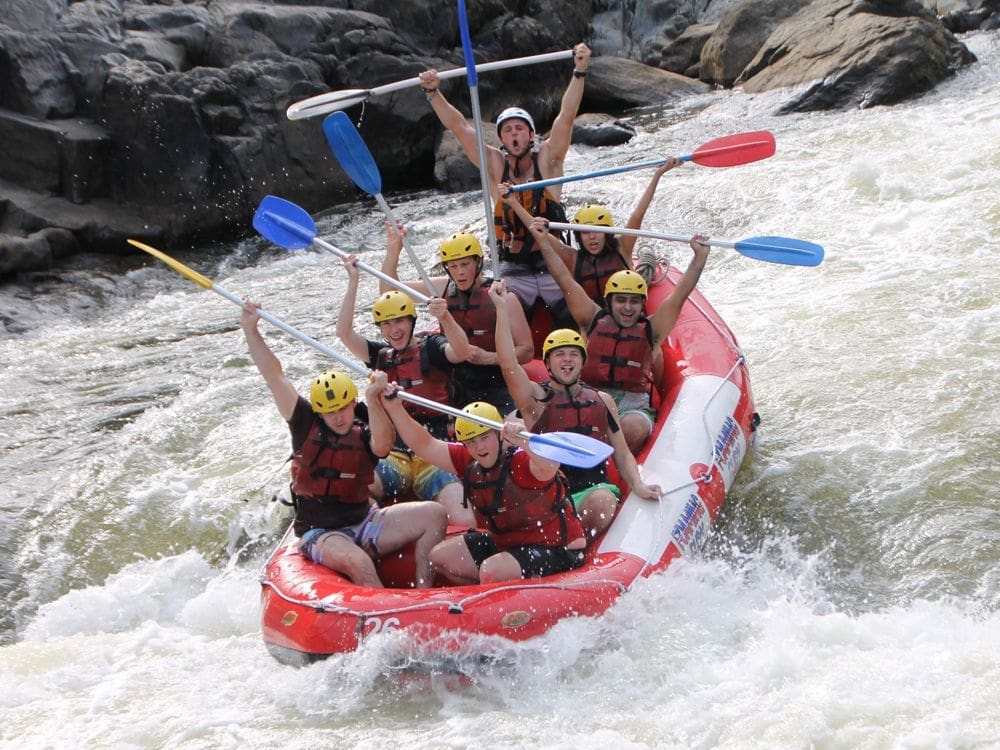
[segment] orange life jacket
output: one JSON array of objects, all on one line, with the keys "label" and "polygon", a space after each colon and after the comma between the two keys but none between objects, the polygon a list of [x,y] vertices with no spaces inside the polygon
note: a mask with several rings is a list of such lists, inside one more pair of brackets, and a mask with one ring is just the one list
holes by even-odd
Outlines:
[{"label": "orange life jacket", "polygon": [[[494,207],[494,231],[498,242],[500,259],[506,261],[527,266],[533,271],[545,270],[545,264],[540,252],[534,245],[534,238],[512,208],[508,206],[502,201],[498,201]],[[557,201],[546,188],[515,192],[517,199],[532,216],[543,216],[553,221],[566,222],[566,215],[564,205]],[[543,178],[538,165],[537,153],[532,151],[533,181],[538,181]],[[510,182],[510,163],[505,159],[501,182]],[[562,233],[553,230],[553,234],[562,237]]]}]

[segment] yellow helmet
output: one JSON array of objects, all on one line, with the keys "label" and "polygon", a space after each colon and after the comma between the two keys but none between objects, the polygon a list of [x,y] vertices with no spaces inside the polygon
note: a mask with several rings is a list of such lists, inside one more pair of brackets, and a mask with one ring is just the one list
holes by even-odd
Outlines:
[{"label": "yellow helmet", "polygon": [[605,286],[604,296],[607,297],[613,294],[635,294],[640,295],[645,299],[647,296],[647,285],[643,277],[634,271],[628,270],[621,270],[611,275],[608,279]]},{"label": "yellow helmet", "polygon": [[357,396],[357,389],[354,383],[346,373],[331,369],[318,376],[313,382],[310,389],[310,401],[313,411],[319,414],[324,414],[336,411],[350,404]]},{"label": "yellow helmet", "polygon": [[603,205],[597,204],[586,204],[577,211],[573,219],[573,223],[597,226],[605,226],[609,227],[613,226],[613,218],[609,209]]},{"label": "yellow helmet", "polygon": [[483,258],[483,252],[480,242],[473,234],[466,232],[459,232],[452,235],[442,242],[439,252],[440,263],[444,263],[468,257],[474,257]]},{"label": "yellow helmet", "polygon": [[376,324],[402,317],[410,316],[416,318],[416,311],[414,302],[408,295],[396,290],[392,290],[383,294],[374,301],[372,308],[372,315]]},{"label": "yellow helmet", "polygon": [[543,342],[542,353],[543,362],[545,361],[550,351],[557,348],[566,347],[577,347],[583,352],[584,360],[586,360],[586,343],[580,333],[571,329],[556,329],[549,334]]},{"label": "yellow helmet", "polygon": [[[455,434],[459,441],[468,441],[484,434],[494,428],[486,426],[459,416],[455,421]],[[463,408],[462,412],[499,423],[502,422],[502,417],[496,407],[486,402],[479,401],[468,404]]]}]

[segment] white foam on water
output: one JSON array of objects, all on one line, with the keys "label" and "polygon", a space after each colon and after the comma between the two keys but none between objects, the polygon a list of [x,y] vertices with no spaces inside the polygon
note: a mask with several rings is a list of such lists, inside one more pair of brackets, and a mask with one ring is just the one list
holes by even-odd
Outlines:
[{"label": "white foam on water", "polygon": [[[287,514],[267,498],[286,483],[287,432],[246,354],[235,305],[188,286],[168,269],[131,271],[118,282],[123,297],[76,320],[51,293],[52,316],[38,330],[0,340],[0,433],[3,437],[4,576],[11,575],[9,642],[0,647],[0,743],[3,747],[250,748],[329,746],[628,748],[996,747],[1000,731],[1000,523],[996,507],[1000,413],[995,382],[1000,290],[1000,52],[995,34],[966,38],[981,61],[920,99],[892,108],[774,117],[783,94],[713,93],[708,109],[675,122],[654,111],[637,115],[644,126],[632,144],[611,150],[572,148],[568,172],[686,152],[712,137],[753,129],[772,129],[779,147],[772,159],[726,171],[685,166],[665,176],[644,226],[678,234],[706,230],[720,240],[774,234],[819,242],[827,251],[822,266],[806,269],[752,261],[733,252],[713,251],[699,286],[733,329],[748,356],[762,427],[707,559],[683,561],[634,589],[603,618],[565,621],[544,637],[524,644],[481,643],[494,657],[482,664],[469,652],[454,659],[464,679],[440,673],[417,679],[398,674],[399,634],[376,638],[361,651],[299,669],[278,665],[260,641],[257,570]],[[338,259],[310,252],[266,256],[257,266],[216,268],[226,288],[259,300],[281,318],[330,345],[343,282]],[[418,253],[432,259],[441,235],[484,225],[477,196],[421,195],[390,200],[412,227]],[[383,218],[367,203],[330,219],[337,243],[380,259]],[[612,180],[567,184],[569,206],[599,198],[626,217],[650,175],[630,172]],[[295,382],[302,384],[329,362],[286,336],[261,326]],[[657,248],[683,267],[691,251],[676,242]],[[364,281],[359,308],[375,297],[375,283]],[[375,337],[365,315],[357,328]]]}]

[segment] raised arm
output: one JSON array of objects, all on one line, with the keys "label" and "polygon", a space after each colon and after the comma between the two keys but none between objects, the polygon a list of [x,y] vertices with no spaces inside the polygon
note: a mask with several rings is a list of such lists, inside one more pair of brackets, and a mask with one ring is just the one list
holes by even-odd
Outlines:
[{"label": "raised arm", "polygon": [[[419,74],[421,85],[427,98],[439,120],[456,138],[469,159],[475,166],[479,167],[478,144],[475,129],[460,111],[447,101],[440,89],[440,81],[436,70],[431,69]],[[496,147],[486,144],[485,147],[490,184],[495,184],[502,173],[504,156]]]},{"label": "raised arm", "polygon": [[348,275],[348,282],[338,316],[335,331],[337,336],[351,352],[356,357],[366,362],[369,356],[367,340],[354,330],[353,320],[355,312],[358,288],[360,277],[360,270],[357,266],[357,257],[352,254],[343,259],[343,263]]},{"label": "raised arm", "polygon": [[586,330],[601,308],[597,304],[576,280],[552,247],[554,240],[548,230],[548,221],[543,218],[536,218],[528,225],[550,273],[563,293],[569,311],[581,330]]},{"label": "raised arm", "polygon": [[395,443],[396,434],[394,425],[385,410],[380,398],[388,383],[386,373],[375,369],[366,390],[366,402],[368,407],[369,425],[371,436],[371,448],[373,453],[380,458],[387,456]]},{"label": "raised arm", "polygon": [[[646,213],[656,192],[660,178],[668,171],[684,164],[675,157],[671,156],[666,159],[665,163],[656,169],[650,181],[631,214],[626,224],[626,228],[637,229],[641,228]],[[634,246],[638,238],[634,235],[622,235],[619,239],[619,246],[622,257],[628,267],[632,268],[632,254]]]},{"label": "raised arm", "polygon": [[620,475],[629,485],[632,491],[644,499],[655,500],[663,493],[659,485],[648,485],[642,480],[635,457],[629,448],[623,432],[620,427],[620,419],[618,411],[614,401],[609,394],[601,391],[600,396],[609,411],[610,419],[619,425],[619,429],[615,431],[608,430],[607,440],[614,450],[613,456]]},{"label": "raised arm", "polygon": [[511,444],[524,449],[530,457],[529,468],[532,475],[539,481],[545,481],[553,479],[560,469],[560,464],[537,455],[531,450],[529,442],[518,434],[526,429],[523,421],[515,418],[508,418],[505,422],[501,432],[502,438]]},{"label": "raised arm", "polygon": [[394,384],[387,384],[380,394],[382,408],[391,420],[400,438],[417,456],[447,472],[454,472],[454,467],[452,463],[447,443],[434,437],[406,411],[401,400],[395,394],[397,389]]},{"label": "raised arm", "polygon": [[[554,121],[548,137],[539,150],[539,164],[543,177],[549,178],[563,175],[564,161],[571,142],[573,126],[582,99],[586,77],[575,75],[576,71],[585,74],[589,66],[591,51],[586,44],[580,43],[574,47],[574,73],[563,96],[559,113]],[[553,185],[548,188],[558,201],[561,197],[561,185]]]},{"label": "raised arm", "polygon": [[266,343],[258,329],[259,315],[257,311],[260,307],[258,303],[247,300],[244,304],[240,319],[240,324],[247,342],[251,358],[267,385],[280,414],[285,421],[291,419],[298,397],[297,389],[284,373],[280,361]]},{"label": "raised arm", "polygon": [[437,297],[432,297],[427,304],[430,312],[438,321],[442,332],[448,340],[445,349],[446,358],[453,364],[466,361],[472,353],[472,349],[465,331],[457,322],[451,314],[444,299]]},{"label": "raised arm", "polygon": [[[380,270],[387,275],[398,280],[400,279],[398,269],[399,261],[403,246],[403,237],[408,231],[400,222],[399,227],[399,233],[393,230],[387,221],[386,225],[387,233],[386,253]],[[402,282],[408,287],[428,296],[436,294],[435,290],[427,291],[425,283],[421,280]],[[379,278],[379,293],[382,294],[395,288],[385,281]],[[443,289],[448,279],[432,278],[431,280],[438,289]]]},{"label": "raised arm", "polygon": [[705,243],[709,236],[702,234],[697,234],[692,237],[690,245],[695,254],[684,273],[672,292],[663,300],[657,309],[649,318],[652,328],[654,340],[654,349],[657,348],[673,327],[684,303],[696,286],[706,262],[711,247]]},{"label": "raised arm", "polygon": [[508,319],[502,312],[511,298],[520,306],[513,294],[508,293],[504,280],[493,282],[489,291],[490,297],[497,310],[495,335],[498,363],[502,371],[504,379],[515,405],[528,425],[534,425],[537,421],[541,411],[536,395],[540,395],[541,387],[531,381],[527,373],[521,365],[517,357]]}]

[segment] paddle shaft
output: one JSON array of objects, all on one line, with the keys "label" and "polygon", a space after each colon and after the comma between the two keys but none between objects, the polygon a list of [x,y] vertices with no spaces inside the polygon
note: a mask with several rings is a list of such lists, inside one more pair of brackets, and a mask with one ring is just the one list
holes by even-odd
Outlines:
[{"label": "paddle shaft", "polygon": [[[430,298],[387,274],[361,261],[357,261],[358,268],[370,274],[412,297],[419,302],[426,304]],[[349,254],[320,237],[312,236],[311,243],[341,258],[346,258]],[[268,211],[267,214],[271,221],[280,224],[293,232],[297,231],[301,233],[303,228],[299,225],[272,211]]]},{"label": "paddle shaft", "polygon": [[[477,74],[469,33],[467,13],[464,0],[458,0],[458,14],[471,101],[473,121],[475,128],[483,204],[494,279],[499,280],[501,276],[500,269],[500,262],[495,233],[493,229],[493,210],[486,157],[486,152],[478,93]],[[570,57],[574,53],[570,50]]]},{"label": "paddle shaft", "polygon": [[[764,130],[751,133],[728,136],[705,143],[693,153],[677,157],[681,161],[692,161],[700,163],[707,158],[724,154],[733,154],[731,163],[711,166],[734,166],[757,160],[773,154],[773,137]],[[511,186],[511,190],[515,192],[547,187],[547,186],[648,168],[656,168],[666,163],[667,159],[656,159],[633,164],[606,168],[585,173],[566,175]]]},{"label": "paddle shaft", "polygon": [[[128,243],[154,256],[197,285],[214,292],[242,308],[246,305],[243,299],[168,255],[151,246],[129,238]],[[264,310],[257,307],[257,315],[302,342],[313,347],[359,375],[369,374],[368,368],[338,353],[315,339],[306,335]],[[396,392],[401,399],[457,417],[462,417],[500,431],[504,425],[400,390]],[[561,439],[558,433],[552,436],[538,435],[525,431],[518,431],[518,436],[528,441],[547,445],[588,457],[585,467],[593,466],[589,459],[608,457],[599,453]],[[599,441],[581,436],[575,436],[599,445]],[[604,449],[610,451],[610,446],[602,445]],[[550,459],[562,463],[563,459]],[[567,433],[570,438],[574,433]]]},{"label": "paddle shaft", "polygon": [[[549,227],[553,229],[580,232],[599,232],[609,234],[622,234],[642,237],[646,237],[681,242],[689,242],[694,238],[690,236],[656,232],[649,230],[568,223],[554,222],[549,222]],[[707,239],[704,244],[720,247],[735,248],[737,243],[723,240]]]},{"label": "paddle shaft", "polygon": [[[360,103],[372,96],[390,93],[408,88],[420,86],[421,82],[419,76],[369,89],[355,89],[325,93],[299,101],[288,107],[286,114],[288,118],[294,120],[324,114]],[[480,64],[475,66],[476,72],[486,72],[571,58],[574,53],[572,49]],[[439,79],[449,79],[467,75],[467,68],[463,67],[438,72]]]},{"label": "paddle shaft", "polygon": [[[299,331],[265,310],[258,308],[256,312],[263,319],[304,343],[313,347],[359,375],[370,375],[370,369],[337,352],[321,342]],[[403,400],[443,413],[456,418],[460,417],[497,430],[502,430],[503,424],[461,410],[402,390],[397,390],[396,394]],[[593,455],[592,452],[578,446],[572,446],[556,439],[552,439],[525,431],[519,431],[518,436],[526,440],[536,440],[584,455]],[[221,296],[233,302],[242,308],[245,304],[242,298],[213,282],[209,288]]]},{"label": "paddle shaft", "polygon": [[[648,168],[653,168],[661,166],[666,163],[667,159],[659,159],[633,164],[607,168],[586,173],[581,173],[570,175],[566,175],[530,182],[518,184],[512,184],[510,188],[511,192],[518,192],[592,178]],[[678,157],[683,161],[689,161],[691,157],[687,156]]]}]

